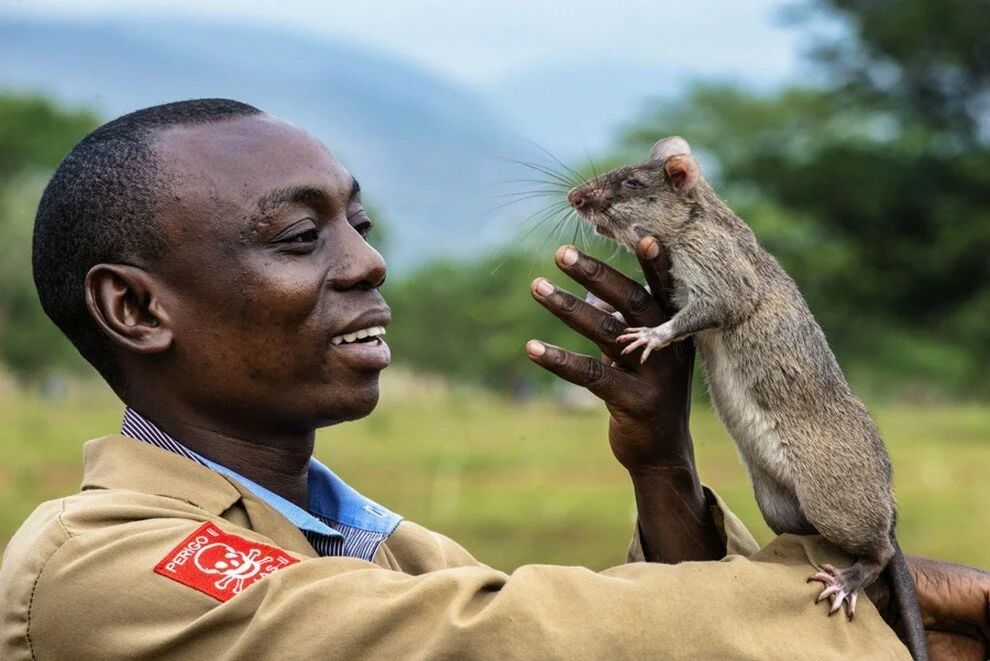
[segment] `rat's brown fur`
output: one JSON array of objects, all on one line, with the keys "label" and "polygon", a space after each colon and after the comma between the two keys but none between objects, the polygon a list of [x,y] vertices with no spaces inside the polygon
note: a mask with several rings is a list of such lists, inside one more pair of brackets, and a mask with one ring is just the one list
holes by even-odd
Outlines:
[{"label": "rat's brown fur", "polygon": [[632,250],[646,236],[655,236],[669,253],[678,314],[656,329],[631,329],[620,340],[636,340],[629,348],[646,345],[646,352],[692,335],[703,359],[712,402],[734,441],[749,472],[761,513],[775,533],[821,534],[857,559],[849,569],[826,568],[811,578],[827,583],[821,597],[833,597],[833,612],[845,601],[851,618],[858,589],[874,581],[895,554],[893,533],[896,518],[890,461],[874,421],[848,385],[824,335],[792,279],[760,245],[751,229],[724,204],[701,174],[683,139],[669,138],[656,144],[649,161],[611,171],[570,192],[571,204],[604,235]]}]

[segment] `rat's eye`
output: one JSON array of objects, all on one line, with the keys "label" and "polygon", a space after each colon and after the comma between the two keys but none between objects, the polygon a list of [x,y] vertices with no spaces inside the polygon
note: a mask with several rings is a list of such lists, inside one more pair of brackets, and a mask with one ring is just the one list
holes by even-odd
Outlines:
[{"label": "rat's eye", "polygon": [[639,180],[635,178],[626,179],[623,183],[623,187],[630,189],[637,189],[642,188],[646,185]]}]

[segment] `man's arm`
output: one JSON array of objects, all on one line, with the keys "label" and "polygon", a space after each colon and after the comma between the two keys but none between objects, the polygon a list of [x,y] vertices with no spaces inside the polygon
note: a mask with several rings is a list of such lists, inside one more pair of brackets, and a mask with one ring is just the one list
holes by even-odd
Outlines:
[{"label": "man's arm", "polygon": [[[804,583],[808,563],[841,560],[827,545],[812,547],[799,537],[781,538],[762,552],[774,554],[772,563],[735,556],[721,562],[666,564],[632,563],[597,573],[583,568],[539,565],[521,567],[510,575],[457,558],[460,566],[412,574],[351,558],[301,558],[223,601],[152,571],[156,564],[202,524],[198,519],[138,518],[162,506],[158,499],[143,496],[132,503],[115,500],[110,525],[79,531],[93,514],[65,509],[45,543],[16,552],[40,572],[28,579],[30,590],[5,601],[0,651],[9,652],[3,658],[182,658],[198,659],[373,658],[576,659],[681,657],[688,658],[907,658],[903,648],[873,608],[865,604],[854,628],[840,618],[829,618],[814,601],[815,587]],[[272,540],[221,520],[213,522],[227,533],[273,547]],[[422,555],[430,542],[424,537],[408,541],[410,549],[397,549],[397,556]],[[27,635],[15,649],[8,634],[26,623]]]},{"label": "man's arm", "polygon": [[[990,658],[990,572],[954,563],[905,554],[908,568],[915,586],[928,638],[929,653],[932,659],[940,661],[979,661]],[[898,611],[890,601],[890,588],[882,578],[866,588],[866,592],[890,626],[899,631]]]}]

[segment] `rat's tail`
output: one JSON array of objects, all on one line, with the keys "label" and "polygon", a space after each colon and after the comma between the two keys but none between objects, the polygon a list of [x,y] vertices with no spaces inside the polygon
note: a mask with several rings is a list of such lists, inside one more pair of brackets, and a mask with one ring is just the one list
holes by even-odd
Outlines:
[{"label": "rat's tail", "polygon": [[892,533],[890,539],[895,551],[885,570],[888,574],[889,582],[892,588],[892,596],[904,628],[907,646],[912,656],[915,661],[928,661],[929,657],[928,652],[926,634],[924,628],[920,609],[914,585],[903,554],[895,536]]}]

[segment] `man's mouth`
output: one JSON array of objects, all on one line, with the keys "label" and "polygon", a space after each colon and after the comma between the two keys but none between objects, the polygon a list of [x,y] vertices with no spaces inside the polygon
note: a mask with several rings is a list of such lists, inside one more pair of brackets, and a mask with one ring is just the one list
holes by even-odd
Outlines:
[{"label": "man's mouth", "polygon": [[360,329],[356,331],[342,334],[331,338],[331,344],[336,345],[353,343],[357,342],[361,343],[375,341],[378,337],[386,334],[385,328],[381,326],[371,326],[371,327]]}]

